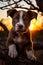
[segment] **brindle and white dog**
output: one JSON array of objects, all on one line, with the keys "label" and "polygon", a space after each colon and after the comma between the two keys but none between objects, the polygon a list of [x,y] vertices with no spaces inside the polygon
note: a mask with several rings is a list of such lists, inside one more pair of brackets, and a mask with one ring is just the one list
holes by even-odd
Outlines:
[{"label": "brindle and white dog", "polygon": [[29,30],[27,30],[30,24],[30,22],[32,19],[37,17],[37,13],[34,12],[29,10],[30,11],[22,11],[24,10],[17,11],[13,9],[12,10],[8,10],[8,16],[9,14],[12,18],[12,21],[13,27],[9,33],[7,41],[7,45],[9,49],[8,55],[13,58],[17,58],[15,57],[20,56],[26,57],[30,59],[35,59],[35,57],[32,51],[32,45],[30,39],[30,34]]}]

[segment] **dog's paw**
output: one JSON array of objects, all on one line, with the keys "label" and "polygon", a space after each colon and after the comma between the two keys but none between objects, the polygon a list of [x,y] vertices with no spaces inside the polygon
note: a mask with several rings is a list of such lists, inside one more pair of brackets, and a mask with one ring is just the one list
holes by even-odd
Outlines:
[{"label": "dog's paw", "polygon": [[32,50],[28,51],[26,49],[27,58],[32,60],[36,60],[36,58],[33,53]]},{"label": "dog's paw", "polygon": [[12,58],[16,58],[18,54],[16,49],[16,45],[13,44],[9,46],[9,50],[8,55]]}]

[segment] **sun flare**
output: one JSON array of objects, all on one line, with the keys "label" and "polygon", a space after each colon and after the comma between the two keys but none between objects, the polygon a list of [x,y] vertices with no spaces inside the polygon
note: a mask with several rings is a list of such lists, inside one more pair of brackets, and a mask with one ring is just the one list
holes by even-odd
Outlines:
[{"label": "sun flare", "polygon": [[33,31],[39,30],[43,30],[43,21],[41,17],[39,19],[35,19],[35,18],[31,20],[30,26],[29,27],[30,32],[31,31],[35,30]]},{"label": "sun flare", "polygon": [[30,25],[29,28],[29,30],[33,30],[33,26]]}]

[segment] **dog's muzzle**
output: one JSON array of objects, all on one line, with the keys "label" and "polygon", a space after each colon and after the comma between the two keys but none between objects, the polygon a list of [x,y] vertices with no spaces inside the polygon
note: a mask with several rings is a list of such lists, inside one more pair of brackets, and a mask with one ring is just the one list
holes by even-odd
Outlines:
[{"label": "dog's muzzle", "polygon": [[18,24],[16,25],[15,26],[15,31],[18,32],[25,32],[26,31],[26,27],[24,25]]}]

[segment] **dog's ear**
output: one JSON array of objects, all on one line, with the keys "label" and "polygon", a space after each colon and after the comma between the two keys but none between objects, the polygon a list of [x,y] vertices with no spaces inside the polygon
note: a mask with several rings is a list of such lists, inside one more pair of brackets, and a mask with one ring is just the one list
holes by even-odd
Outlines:
[{"label": "dog's ear", "polygon": [[33,11],[29,11],[31,10],[27,11],[28,16],[30,19],[31,21],[33,18],[37,18],[37,13]]},{"label": "dog's ear", "polygon": [[14,14],[18,11],[15,9],[11,9],[7,11],[7,16],[11,16],[13,19]]}]

